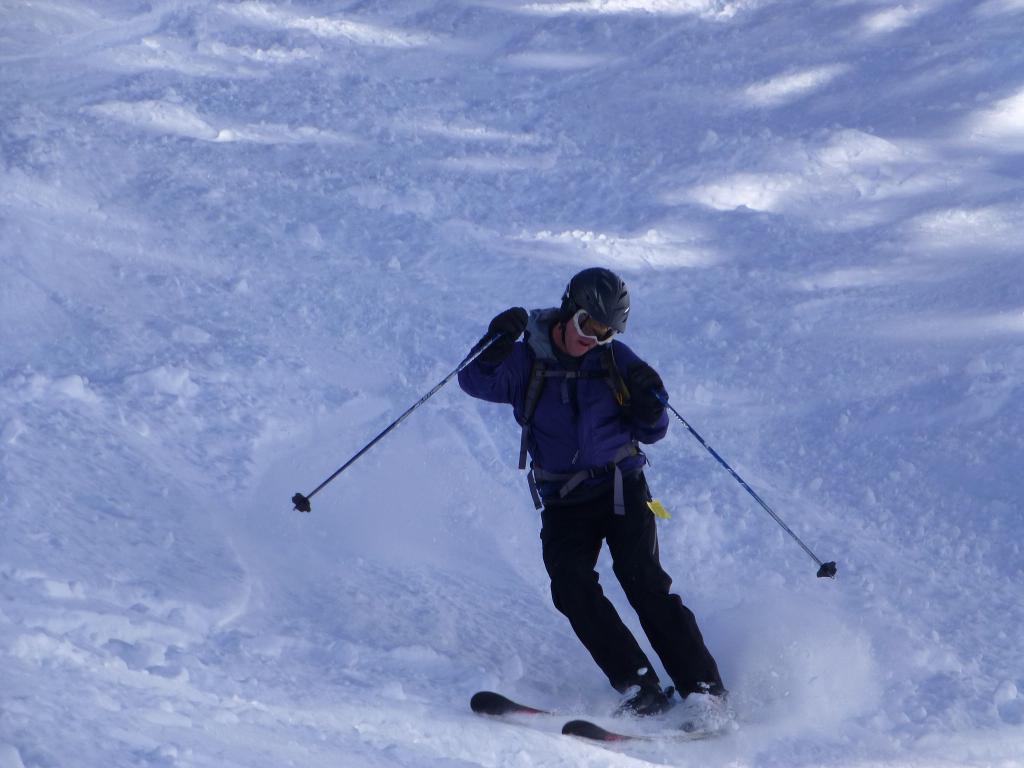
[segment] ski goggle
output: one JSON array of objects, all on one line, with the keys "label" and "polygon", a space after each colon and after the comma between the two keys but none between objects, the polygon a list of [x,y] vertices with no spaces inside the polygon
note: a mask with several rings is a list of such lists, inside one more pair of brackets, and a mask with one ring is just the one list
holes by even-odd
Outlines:
[{"label": "ski goggle", "polygon": [[572,317],[575,330],[581,337],[595,342],[600,345],[609,344],[616,332],[615,329],[604,325],[597,321],[586,312],[586,310],[580,309]]}]

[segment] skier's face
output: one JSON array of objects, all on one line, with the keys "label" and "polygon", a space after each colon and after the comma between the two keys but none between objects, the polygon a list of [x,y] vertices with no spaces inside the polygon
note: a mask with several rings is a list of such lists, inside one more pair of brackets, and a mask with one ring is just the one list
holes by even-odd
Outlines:
[{"label": "skier's face", "polygon": [[611,343],[612,338],[615,333],[614,329],[601,323],[589,315],[586,311],[581,309],[574,314],[572,320],[574,329],[580,337],[589,340],[594,340],[598,344],[602,345]]},{"label": "skier's face", "polygon": [[577,330],[576,323],[571,320],[566,322],[565,327],[565,351],[570,355],[574,357],[580,357],[598,345],[598,340],[594,337],[583,335]]}]

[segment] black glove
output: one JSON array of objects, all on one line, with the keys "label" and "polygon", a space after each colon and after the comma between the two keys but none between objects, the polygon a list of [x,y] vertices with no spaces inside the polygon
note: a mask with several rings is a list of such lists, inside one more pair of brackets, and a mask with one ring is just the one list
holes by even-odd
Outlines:
[{"label": "black glove", "polygon": [[656,423],[664,413],[665,407],[658,396],[667,398],[663,383],[657,372],[649,365],[645,363],[639,363],[631,368],[627,375],[626,383],[630,393],[630,406],[634,417],[642,423],[651,425]]},{"label": "black glove", "polygon": [[486,343],[491,338],[497,335],[498,339],[480,355],[478,359],[486,364],[497,365],[504,361],[512,352],[516,341],[525,329],[528,321],[528,313],[523,307],[514,307],[504,311],[496,316],[490,323],[487,332],[477,345],[479,347]]}]

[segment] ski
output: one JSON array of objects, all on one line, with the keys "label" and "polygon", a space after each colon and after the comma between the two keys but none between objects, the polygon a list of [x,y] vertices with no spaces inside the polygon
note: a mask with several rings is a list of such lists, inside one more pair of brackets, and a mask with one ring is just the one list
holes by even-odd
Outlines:
[{"label": "ski", "polygon": [[[591,721],[582,719],[574,719],[565,722],[561,729],[563,735],[573,736],[592,741],[612,744],[624,742],[647,742],[665,740],[682,741],[701,740],[723,735],[725,730],[705,730],[692,721],[668,730],[644,734],[630,734],[609,730]],[[471,696],[470,707],[474,713],[485,716],[498,717],[519,715],[534,716],[553,716],[558,713],[519,703],[499,693],[491,691],[480,691]]]},{"label": "ski", "polygon": [[562,734],[596,741],[607,742],[646,741],[647,737],[636,735],[629,735],[611,731],[587,720],[578,719],[566,722],[562,729]]},{"label": "ski", "polygon": [[562,734],[605,743],[667,741],[694,741],[714,738],[725,735],[726,730],[707,730],[701,729],[692,723],[685,724],[681,727],[644,734],[629,734],[608,730],[590,721],[579,719],[566,722],[562,729]]},{"label": "ski", "polygon": [[548,711],[532,707],[516,702],[501,694],[490,691],[480,691],[471,696],[470,707],[474,713],[491,716],[500,716],[516,714],[529,715],[548,715],[553,713]]},{"label": "ski", "polygon": [[[491,691],[479,691],[472,696],[470,702],[471,710],[476,714],[495,717],[515,715],[542,716],[551,716],[557,713],[519,703],[501,694]],[[576,736],[595,741],[608,742],[633,741],[647,740],[646,737],[625,735],[607,730],[589,721],[576,719],[565,723],[561,730],[561,734]]]}]

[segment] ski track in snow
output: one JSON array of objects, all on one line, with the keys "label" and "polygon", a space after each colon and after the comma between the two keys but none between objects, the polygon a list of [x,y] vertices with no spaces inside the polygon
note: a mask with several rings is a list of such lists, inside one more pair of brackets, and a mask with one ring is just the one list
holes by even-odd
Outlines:
[{"label": "ski track in snow", "polygon": [[[583,0],[567,2],[209,3],[52,0],[6,7],[0,26],[0,449],[0,768],[68,766],[1009,766],[1024,766],[1024,570],[1021,565],[1024,384],[1024,76],[1018,0],[808,3],[755,0]],[[726,740],[599,747],[559,736],[555,722],[529,727],[483,720],[467,712],[470,693],[486,687],[571,715],[600,716],[617,700],[549,601],[532,506],[515,463],[519,438],[508,410],[469,400],[452,384],[296,515],[287,499],[312,488],[450,371],[501,308],[553,305],[572,272],[597,262],[623,272],[635,298],[628,343],[663,373],[674,403],[822,558],[839,560],[838,581],[815,581],[813,565],[678,425],[651,451],[651,485],[675,516],[661,527],[663,561],[717,656],[744,727]],[[630,626],[639,631],[602,555],[602,580]]]}]

